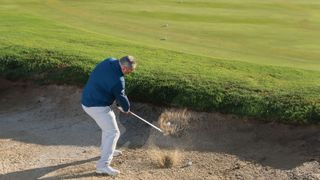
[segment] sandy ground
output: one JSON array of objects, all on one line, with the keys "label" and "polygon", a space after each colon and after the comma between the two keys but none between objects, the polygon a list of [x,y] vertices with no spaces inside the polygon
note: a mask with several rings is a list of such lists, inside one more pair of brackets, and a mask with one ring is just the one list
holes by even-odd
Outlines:
[{"label": "sandy ground", "polygon": [[[13,83],[0,79],[0,179],[140,179],[320,179],[320,125],[302,126],[292,126],[273,123],[264,123],[228,115],[212,113],[187,112],[192,114],[193,118],[189,123],[188,129],[179,137],[167,136],[162,135],[134,117],[116,112],[121,133],[118,148],[124,151],[124,156],[114,158],[112,165],[122,172],[118,177],[100,176],[95,175],[95,162],[99,156],[100,134],[98,126],[81,110],[80,101],[81,89],[75,87],[59,86],[40,86],[22,83]],[[149,152],[156,147],[161,151],[178,151],[182,158],[180,163],[174,168],[161,168],[156,165]],[[160,115],[165,112],[165,108],[133,102],[132,111],[151,121],[157,126]],[[193,162],[191,166],[185,166],[189,161]],[[176,109],[168,109],[174,114]]]}]

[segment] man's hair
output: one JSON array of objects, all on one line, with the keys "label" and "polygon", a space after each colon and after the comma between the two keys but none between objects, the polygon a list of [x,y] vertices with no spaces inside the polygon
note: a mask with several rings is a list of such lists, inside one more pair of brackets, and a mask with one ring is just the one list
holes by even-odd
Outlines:
[{"label": "man's hair", "polygon": [[133,56],[125,56],[123,57],[119,60],[121,65],[126,66],[128,68],[135,69],[137,64]]}]

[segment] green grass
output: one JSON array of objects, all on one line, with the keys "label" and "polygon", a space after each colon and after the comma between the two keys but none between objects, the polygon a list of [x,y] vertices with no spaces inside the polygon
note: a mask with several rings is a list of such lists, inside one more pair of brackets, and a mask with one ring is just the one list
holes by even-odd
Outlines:
[{"label": "green grass", "polygon": [[42,83],[76,84],[82,86],[86,81],[91,70],[98,61],[111,56],[116,57],[131,54],[138,58],[139,64],[136,72],[127,77],[127,91],[131,99],[165,105],[184,107],[205,111],[216,111],[254,117],[265,120],[276,120],[288,123],[303,123],[320,122],[320,47],[319,38],[320,4],[316,1],[292,1],[288,2],[268,1],[182,1],[114,1],[92,0],[87,2],[80,0],[42,0],[0,0],[0,74],[11,79],[32,79]]}]

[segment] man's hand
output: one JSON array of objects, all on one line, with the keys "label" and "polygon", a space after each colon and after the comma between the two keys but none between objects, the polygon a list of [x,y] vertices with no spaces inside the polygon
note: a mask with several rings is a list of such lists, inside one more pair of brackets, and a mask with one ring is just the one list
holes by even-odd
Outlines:
[{"label": "man's hand", "polygon": [[130,111],[129,109],[126,113],[121,106],[117,106],[118,109],[123,113],[124,113],[128,114]]},{"label": "man's hand", "polygon": [[122,112],[124,112],[121,106],[117,106],[118,109]]}]

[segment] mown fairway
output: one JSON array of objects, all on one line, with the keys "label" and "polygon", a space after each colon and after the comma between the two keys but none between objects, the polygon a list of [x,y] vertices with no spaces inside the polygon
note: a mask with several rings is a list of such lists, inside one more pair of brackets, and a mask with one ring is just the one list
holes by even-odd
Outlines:
[{"label": "mown fairway", "polygon": [[85,83],[88,74],[95,63],[109,56],[119,57],[130,53],[139,59],[139,70],[128,78],[128,92],[130,97],[143,101],[189,107],[201,110],[211,110],[292,122],[320,122],[320,10],[320,1],[262,1],[258,0],[248,1],[187,1],[183,0],[149,1],[63,0],[0,0],[0,74],[10,78],[30,78],[46,82],[81,84]]}]

